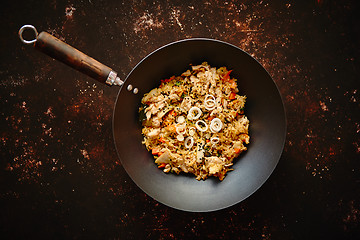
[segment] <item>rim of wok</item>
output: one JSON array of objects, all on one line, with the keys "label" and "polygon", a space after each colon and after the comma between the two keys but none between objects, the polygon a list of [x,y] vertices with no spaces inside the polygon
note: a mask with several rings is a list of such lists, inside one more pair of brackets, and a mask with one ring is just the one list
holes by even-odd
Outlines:
[{"label": "rim of wok", "polygon": [[[282,154],[286,135],[286,118],[284,106],[278,88],[269,74],[260,63],[247,53],[234,45],[222,41],[205,38],[193,38],[173,42],[157,49],[141,60],[128,75],[123,86],[120,90],[117,97],[113,117],[113,135],[118,156],[124,168],[130,177],[140,189],[157,201],[175,209],[193,212],[206,212],[218,210],[229,207],[242,201],[251,195],[264,184],[275,168]],[[230,75],[238,80],[239,95],[247,95],[247,101],[245,105],[245,114],[250,120],[249,134],[251,139],[247,150],[234,160],[233,171],[228,172],[223,182],[214,177],[210,177],[206,180],[197,181],[193,174],[184,174],[164,173],[154,162],[153,156],[146,149],[142,142],[141,126],[138,111],[143,95],[152,89],[160,85],[160,80],[179,75],[190,68],[190,64],[197,65],[205,61],[213,67],[225,66],[230,70],[234,70]],[[139,93],[135,95],[125,88],[130,84],[139,89]]]}]

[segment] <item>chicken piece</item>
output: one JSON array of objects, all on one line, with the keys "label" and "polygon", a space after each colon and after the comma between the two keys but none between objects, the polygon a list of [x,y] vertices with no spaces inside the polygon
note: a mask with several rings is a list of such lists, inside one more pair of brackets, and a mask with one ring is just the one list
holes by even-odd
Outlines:
[{"label": "chicken piece", "polygon": [[161,101],[157,103],[151,103],[150,106],[145,109],[145,114],[148,121],[151,117],[151,115],[155,115],[156,114],[163,109],[166,105],[164,101]]},{"label": "chicken piece", "polygon": [[157,87],[156,89],[155,87],[155,89],[153,89],[145,96],[144,97],[142,100],[143,103],[156,102],[154,101],[158,99],[155,99],[159,96],[160,92]]},{"label": "chicken piece", "polygon": [[157,117],[153,117],[151,123],[152,126],[157,128],[160,127],[161,123],[161,119]]},{"label": "chicken piece", "polygon": [[182,102],[180,106],[180,108],[187,112],[188,112],[192,105],[192,102],[190,97],[185,97]]},{"label": "chicken piece", "polygon": [[206,77],[205,72],[199,72],[196,76],[199,80],[203,82],[204,81],[206,81]]},{"label": "chicken piece", "polygon": [[191,71],[189,70],[185,71],[187,72],[182,73],[182,76],[190,76],[191,75]]},{"label": "chicken piece", "polygon": [[166,163],[164,164],[169,164],[170,162],[171,153],[170,150],[166,149],[155,161],[155,163],[161,165],[159,164]]},{"label": "chicken piece", "polygon": [[157,113],[157,117],[160,119],[164,117],[169,111],[173,109],[173,107],[168,107],[170,106],[167,107],[163,109]]},{"label": "chicken piece", "polygon": [[176,101],[180,100],[180,99],[179,95],[178,95],[174,93],[172,94],[170,94],[168,98],[169,98],[170,101],[174,101],[172,100]]},{"label": "chicken piece", "polygon": [[175,163],[177,164],[177,168],[180,168],[183,172],[187,173],[189,172],[186,164],[184,160],[184,157],[182,155],[174,153],[171,153],[171,157],[173,165]]},{"label": "chicken piece", "polygon": [[160,128],[155,128],[157,129],[154,129],[148,133],[147,134],[148,139],[149,138],[153,138],[159,135],[160,131]]},{"label": "chicken piece", "polygon": [[[247,150],[247,147],[244,146],[243,142],[250,140],[249,139],[247,134],[243,134],[243,135],[241,135],[241,141],[238,141],[234,142],[232,149],[231,147],[234,157],[238,157],[241,153],[242,152]],[[244,136],[243,140],[242,137],[244,135]]]},{"label": "chicken piece", "polygon": [[195,77],[197,76],[192,75],[191,77],[190,75],[190,81],[193,82],[191,83],[195,85],[200,81],[199,78]]},{"label": "chicken piece", "polygon": [[210,156],[212,157],[206,157],[205,165],[208,170],[210,175],[214,175],[218,173],[223,169],[224,165],[224,161],[218,157],[214,156]]}]

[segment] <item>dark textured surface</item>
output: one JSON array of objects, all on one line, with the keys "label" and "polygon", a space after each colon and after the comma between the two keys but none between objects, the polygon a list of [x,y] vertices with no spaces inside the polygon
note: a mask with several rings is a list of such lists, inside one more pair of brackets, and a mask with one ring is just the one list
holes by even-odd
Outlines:
[{"label": "dark textured surface", "polygon": [[[359,64],[360,50],[359,9],[356,1],[231,1],[95,1],[70,1],[8,1],[2,4],[0,11],[0,24],[2,31],[0,42],[1,167],[0,180],[0,234],[8,238],[53,238],[181,239],[201,238],[218,239],[354,239],[360,238],[360,169]],[[143,193],[127,175],[117,157],[112,138],[112,113],[118,89],[102,85],[37,52],[19,41],[17,31],[23,24],[33,24],[41,31],[47,31],[118,71],[123,79],[137,63],[150,52],[169,42],[192,37],[209,37],[229,42],[245,50],[257,59],[268,71],[278,86],[284,100],[288,122],[288,132],[284,151],[279,164],[270,178],[254,195],[233,207],[210,213],[191,213],[175,210],[158,203]]]}]

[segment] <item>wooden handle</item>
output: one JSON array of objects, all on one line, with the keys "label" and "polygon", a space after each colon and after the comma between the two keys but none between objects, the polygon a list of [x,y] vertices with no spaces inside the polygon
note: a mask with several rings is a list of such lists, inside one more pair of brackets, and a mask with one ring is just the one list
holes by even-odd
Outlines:
[{"label": "wooden handle", "polygon": [[79,71],[99,81],[104,83],[108,81],[109,76],[110,72],[114,73],[116,78],[116,73],[110,68],[85,54],[46,32],[41,32],[37,37],[35,42],[34,47],[38,50],[57,60],[58,60]]},{"label": "wooden handle", "polygon": [[[19,30],[19,37],[21,41],[25,44],[34,44],[34,47],[40,51],[46,54],[91,77],[101,82],[105,83],[109,85],[116,85],[121,86],[125,83],[117,76],[117,73],[110,68],[76,49],[67,44],[53,36],[45,32],[38,33],[36,29],[33,25],[23,25]],[[35,39],[29,40],[25,40],[23,37],[23,32],[27,30],[31,30],[35,35]]]}]

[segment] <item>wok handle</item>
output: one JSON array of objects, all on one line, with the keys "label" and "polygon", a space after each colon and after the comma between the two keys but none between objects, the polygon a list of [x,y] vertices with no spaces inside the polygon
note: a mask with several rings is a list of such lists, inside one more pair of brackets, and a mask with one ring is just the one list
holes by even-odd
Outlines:
[{"label": "wok handle", "polygon": [[[46,32],[42,32],[38,35],[36,28],[31,25],[24,25],[19,31],[19,36],[22,42],[26,44],[34,44],[34,48],[57,60],[62,62],[75,69],[103,83],[110,85],[117,85],[121,86],[124,82],[117,77],[117,73],[107,66],[101,63],[69,45],[55,37]],[[29,29],[34,31],[36,38],[32,40],[25,40],[22,35],[24,30]]]}]

